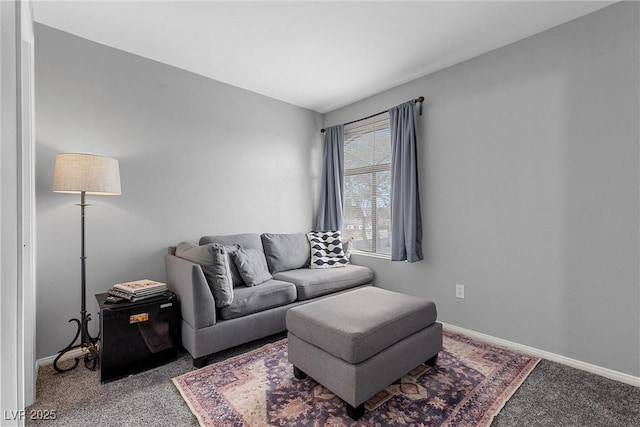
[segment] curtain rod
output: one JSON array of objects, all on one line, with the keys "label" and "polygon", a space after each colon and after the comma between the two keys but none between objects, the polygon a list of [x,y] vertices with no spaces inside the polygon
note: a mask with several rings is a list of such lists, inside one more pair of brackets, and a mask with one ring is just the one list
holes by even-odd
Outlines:
[{"label": "curtain rod", "polygon": [[[389,111],[388,110],[384,110],[384,111],[379,112],[363,118],[344,123],[345,126],[351,124],[366,120],[385,113]],[[413,100],[414,103],[420,103],[419,112],[420,115],[422,115],[422,102],[426,99],[422,96],[419,97],[414,99]],[[322,128],[321,131],[323,133],[325,132],[325,128]]]}]

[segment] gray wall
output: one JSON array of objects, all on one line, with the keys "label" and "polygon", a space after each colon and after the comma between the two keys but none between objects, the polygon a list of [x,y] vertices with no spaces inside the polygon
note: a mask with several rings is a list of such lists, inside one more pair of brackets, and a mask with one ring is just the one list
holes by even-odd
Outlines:
[{"label": "gray wall", "polygon": [[[413,264],[399,263],[356,255],[355,261],[375,269],[377,285],[436,300],[441,321],[636,376],[640,375],[639,332],[639,171],[638,162],[639,72],[638,3],[621,3],[325,115],[325,125],[333,125],[365,116],[421,95],[427,97],[420,123],[421,196],[423,207],[425,261]],[[466,299],[455,299],[455,283],[466,285]]]},{"label": "gray wall", "polygon": [[144,278],[165,280],[163,255],[167,246],[186,240],[196,240],[204,234],[247,232],[299,232],[311,229],[318,197],[317,186],[321,154],[320,114],[215,81],[159,63],[103,46],[39,24],[36,28],[37,163],[37,234],[38,238],[37,301],[37,358],[52,355],[68,344],[74,331],[67,319],[78,316],[80,308],[79,284],[80,226],[79,196],[51,193],[55,154],[63,152],[91,152],[119,159],[123,194],[117,197],[89,196],[87,212],[88,309],[96,315],[95,293],[104,292],[116,282]]}]

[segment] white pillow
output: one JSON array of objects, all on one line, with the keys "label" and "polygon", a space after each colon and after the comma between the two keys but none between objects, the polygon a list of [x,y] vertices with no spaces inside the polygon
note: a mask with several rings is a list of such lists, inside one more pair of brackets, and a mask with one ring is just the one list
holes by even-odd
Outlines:
[{"label": "white pillow", "polygon": [[348,261],[343,250],[341,235],[341,231],[330,231],[326,232],[311,232],[307,233],[311,248],[311,257],[310,268],[315,269],[320,269],[342,267],[347,265]]}]

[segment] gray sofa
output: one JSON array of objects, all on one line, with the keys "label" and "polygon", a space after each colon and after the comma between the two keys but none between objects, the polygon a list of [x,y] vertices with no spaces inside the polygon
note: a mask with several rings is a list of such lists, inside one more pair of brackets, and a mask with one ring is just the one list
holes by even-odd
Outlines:
[{"label": "gray sofa", "polygon": [[202,367],[210,354],[286,330],[286,312],[290,308],[369,284],[373,278],[373,271],[367,267],[350,264],[339,268],[309,269],[310,247],[306,234],[251,234],[205,236],[200,239],[199,246],[214,243],[222,245],[235,245],[247,249],[256,249],[264,255],[272,279],[255,286],[233,286],[233,303],[224,307],[217,307],[212,291],[200,264],[176,256],[176,247],[170,247],[165,259],[167,286],[178,296],[181,312],[181,330],[182,344],[194,359],[194,366]]}]

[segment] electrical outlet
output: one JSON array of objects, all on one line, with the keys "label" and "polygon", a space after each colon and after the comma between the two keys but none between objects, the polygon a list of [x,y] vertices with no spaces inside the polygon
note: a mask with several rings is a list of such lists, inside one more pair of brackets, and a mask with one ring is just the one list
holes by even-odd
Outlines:
[{"label": "electrical outlet", "polygon": [[455,293],[456,298],[459,298],[464,299],[464,285],[458,284],[456,284]]}]

